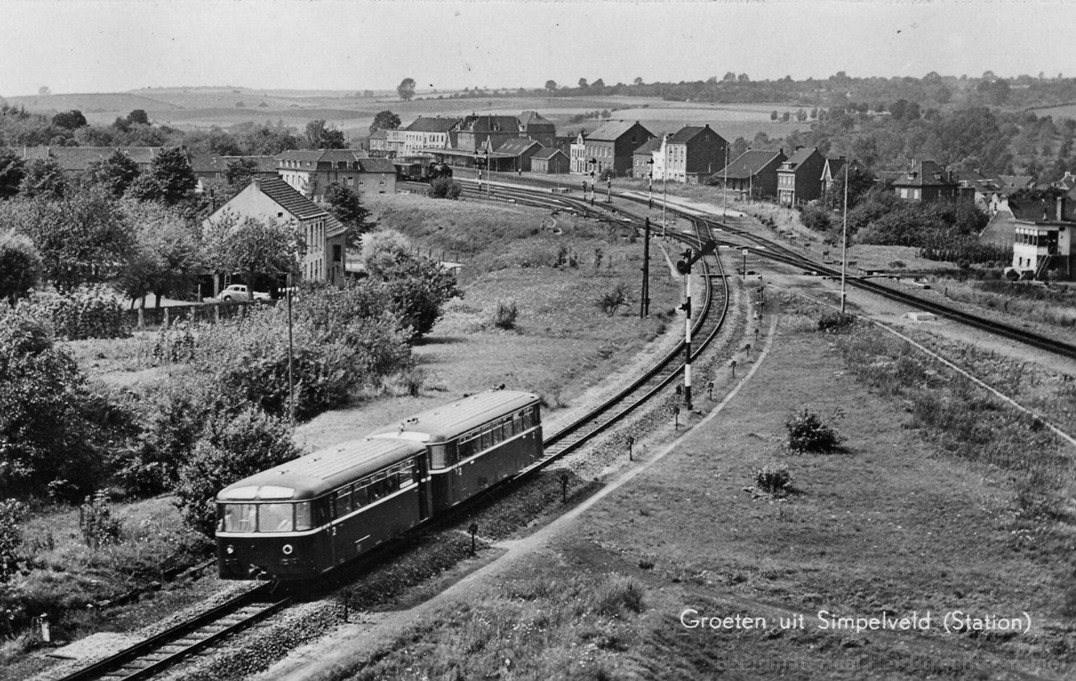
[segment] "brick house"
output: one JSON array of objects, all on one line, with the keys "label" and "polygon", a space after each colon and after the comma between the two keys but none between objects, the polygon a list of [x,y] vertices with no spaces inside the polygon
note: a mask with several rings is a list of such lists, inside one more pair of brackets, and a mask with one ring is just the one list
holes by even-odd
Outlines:
[{"label": "brick house", "polygon": [[668,180],[685,183],[700,183],[700,178],[707,179],[715,170],[723,168],[726,163],[727,142],[707,125],[703,127],[695,126],[685,126],[668,138],[665,144],[665,170]]},{"label": "brick house", "polygon": [[654,153],[659,151],[665,138],[654,137],[646,141],[635,150],[632,155],[632,176],[636,178],[645,179],[657,179],[656,164]]},{"label": "brick house", "polygon": [[777,192],[778,202],[784,205],[791,206],[802,204],[820,198],[822,193],[822,172],[827,159],[815,147],[800,147],[777,168]]},{"label": "brick house", "polygon": [[776,197],[778,183],[777,174],[778,168],[787,160],[783,150],[748,150],[731,161],[728,166],[710,176],[709,183],[738,192],[740,199],[756,196],[765,197]]},{"label": "brick house", "polygon": [[[202,224],[206,227],[230,214],[241,219],[248,217],[263,220],[271,219],[294,226],[302,234],[306,250],[300,269],[302,280],[343,285],[346,259],[345,226],[328,212],[297,191],[282,179],[278,178],[263,179],[256,176],[250,184],[212,214]],[[215,295],[220,289],[215,286]]]},{"label": "brick house", "polygon": [[368,158],[364,152],[353,150],[292,150],[276,155],[278,175],[289,185],[307,198],[316,202],[324,200],[324,192],[331,183],[337,182],[358,192],[395,193],[395,168],[388,159]]},{"label": "brick house", "polygon": [[956,199],[959,193],[959,184],[948,171],[934,161],[927,160],[917,162],[909,171],[901,173],[892,185],[897,196],[904,200],[927,202]]},{"label": "brick house", "polygon": [[535,141],[547,148],[555,148],[557,144],[556,129],[554,123],[543,117],[535,111],[524,111],[517,118],[521,136]]},{"label": "brick house", "polygon": [[641,144],[652,138],[653,134],[638,122],[610,121],[600,126],[587,137],[585,142],[588,171],[594,170],[598,176],[608,170],[619,176],[629,175],[632,169],[633,153]]}]

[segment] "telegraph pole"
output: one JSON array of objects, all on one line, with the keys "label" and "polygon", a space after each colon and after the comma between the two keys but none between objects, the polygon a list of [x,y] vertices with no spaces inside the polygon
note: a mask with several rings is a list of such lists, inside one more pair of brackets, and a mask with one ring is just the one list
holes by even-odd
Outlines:
[{"label": "telegraph pole", "polygon": [[650,229],[650,219],[646,216],[644,230],[644,256],[642,268],[643,278],[640,305],[640,319],[647,317],[649,313],[649,285],[648,281],[649,271],[649,251]]}]

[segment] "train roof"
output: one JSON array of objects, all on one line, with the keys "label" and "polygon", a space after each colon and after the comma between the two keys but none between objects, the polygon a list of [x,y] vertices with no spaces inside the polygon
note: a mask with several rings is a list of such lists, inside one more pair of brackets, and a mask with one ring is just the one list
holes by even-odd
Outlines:
[{"label": "train roof", "polygon": [[228,486],[217,495],[217,502],[301,500],[314,498],[344,484],[425,452],[424,445],[415,441],[366,438],[342,443],[320,450],[250,476]]},{"label": "train roof", "polygon": [[400,421],[397,425],[376,430],[370,436],[374,438],[402,439],[422,442],[438,442],[450,440],[490,421],[532,404],[539,403],[539,397],[533,393],[499,389],[474,394],[460,400],[425,411]]}]

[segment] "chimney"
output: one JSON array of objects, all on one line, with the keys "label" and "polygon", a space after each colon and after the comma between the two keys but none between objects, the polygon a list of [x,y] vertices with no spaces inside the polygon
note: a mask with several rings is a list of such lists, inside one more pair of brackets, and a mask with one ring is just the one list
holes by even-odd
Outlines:
[{"label": "chimney", "polygon": [[260,191],[260,178],[257,174],[252,177],[251,183],[256,191]]}]

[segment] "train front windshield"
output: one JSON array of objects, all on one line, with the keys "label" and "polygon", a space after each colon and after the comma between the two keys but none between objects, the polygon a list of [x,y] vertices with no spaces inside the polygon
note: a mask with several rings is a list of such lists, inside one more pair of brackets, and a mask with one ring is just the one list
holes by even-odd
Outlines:
[{"label": "train front windshield", "polygon": [[311,506],[310,502],[290,503],[238,504],[221,504],[220,521],[219,529],[223,532],[246,533],[266,533],[304,531],[313,529]]}]

